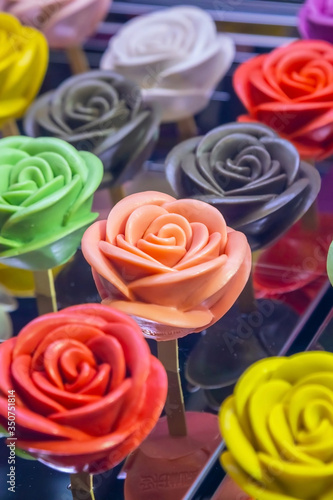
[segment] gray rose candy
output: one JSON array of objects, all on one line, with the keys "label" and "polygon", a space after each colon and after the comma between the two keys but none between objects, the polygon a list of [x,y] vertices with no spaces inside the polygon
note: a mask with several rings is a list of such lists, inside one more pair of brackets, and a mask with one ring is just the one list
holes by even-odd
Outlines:
[{"label": "gray rose candy", "polygon": [[205,136],[193,138],[179,144],[170,152],[166,160],[166,173],[168,180],[179,198],[190,197],[202,200],[216,207],[224,216],[228,225],[245,233],[253,250],[263,247],[277,238],[305,213],[315,200],[320,188],[320,175],[313,166],[300,160],[298,152],[290,142],[281,138],[270,128],[257,123],[230,123],[214,129]]},{"label": "gray rose candy", "polygon": [[142,104],[141,92],[138,86],[132,82],[113,72],[96,70],[88,73],[74,76],[68,79],[56,89],[41,96],[29,109],[25,119],[24,126],[26,134],[33,137],[46,136],[51,136],[63,139],[70,143],[79,150],[84,150],[94,153],[102,160],[106,174],[104,178],[104,183],[112,184],[125,181],[132,177],[151,153],[158,136],[159,112],[156,106],[147,106]]}]

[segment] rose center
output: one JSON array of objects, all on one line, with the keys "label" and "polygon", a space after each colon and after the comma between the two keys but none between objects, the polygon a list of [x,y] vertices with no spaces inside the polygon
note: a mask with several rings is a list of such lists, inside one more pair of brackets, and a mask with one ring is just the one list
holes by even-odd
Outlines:
[{"label": "rose center", "polygon": [[45,349],[43,364],[44,368],[49,380],[57,387],[61,389],[68,384],[78,383],[79,387],[89,379],[92,379],[96,372],[96,362],[91,350],[82,343],[76,340],[66,338],[52,343]]},{"label": "rose center", "polygon": [[74,390],[87,384],[96,374],[96,363],[89,350],[83,350],[75,347],[67,350],[63,353],[59,360],[59,366],[62,377],[65,382],[65,386],[70,390]]},{"label": "rose center", "polygon": [[[160,226],[160,221],[154,223],[146,231],[142,238],[137,241],[137,248],[161,263],[169,267],[173,267],[186,253],[187,236],[185,228],[175,223],[170,222]],[[173,218],[167,216],[166,220]]]},{"label": "rose center", "polygon": [[139,30],[132,42],[128,46],[131,56],[141,56],[152,55],[176,58],[181,57],[182,53],[187,49],[188,41],[186,35],[186,29],[180,20],[175,20],[171,23],[166,20],[164,23],[146,25],[144,30]]},{"label": "rose center", "polygon": [[318,400],[314,400],[309,403],[306,407],[304,411],[303,418],[303,424],[307,431],[311,432],[315,432],[318,428],[323,420],[328,420],[332,426],[333,424],[333,406],[326,401]]},{"label": "rose center", "polygon": [[222,140],[216,145],[211,154],[210,162],[212,167],[212,172],[218,184],[223,191],[231,192],[244,186],[254,182],[269,172],[272,162],[269,152],[265,148],[256,138],[236,133],[232,140]]},{"label": "rose center", "polygon": [[125,100],[118,94],[117,90],[107,81],[91,77],[86,80],[78,82],[76,86],[69,87],[64,90],[60,89],[58,98],[63,102],[63,118],[67,126],[74,132],[78,133],[85,132],[89,132],[92,125],[96,131],[99,127],[101,133],[109,128],[117,129],[123,126],[128,121],[130,114],[130,108],[126,105],[126,95]]},{"label": "rose center", "polygon": [[296,99],[317,92],[326,87],[333,81],[333,68],[331,63],[323,58],[318,57],[315,59],[307,54],[296,55],[297,54],[280,66],[277,71],[277,76],[280,82],[281,88],[289,98]]}]

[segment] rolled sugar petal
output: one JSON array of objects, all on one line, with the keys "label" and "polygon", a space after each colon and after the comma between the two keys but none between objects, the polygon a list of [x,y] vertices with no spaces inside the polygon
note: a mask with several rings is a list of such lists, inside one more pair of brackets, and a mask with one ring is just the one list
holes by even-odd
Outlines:
[{"label": "rolled sugar petal", "polygon": [[111,4],[112,0],[43,0],[42,2],[38,0],[5,0],[4,10],[8,11],[20,19],[22,23],[36,28],[43,32],[47,39],[50,47],[64,49],[73,46],[81,45],[87,38],[95,32],[99,23],[103,20],[107,13]]},{"label": "rolled sugar petal", "polygon": [[331,0],[306,0],[299,11],[299,30],[303,38],[322,40],[333,43],[333,5]]},{"label": "rolled sugar petal", "polygon": [[333,359],[333,353],[315,351],[297,354],[287,358],[270,358],[259,361],[250,367],[242,376],[237,383],[233,394],[223,403],[219,414],[220,428],[228,450],[221,457],[223,467],[241,488],[253,498],[260,500],[328,500],[333,494]]},{"label": "rolled sugar petal", "polygon": [[123,313],[98,304],[84,304],[41,316],[24,327],[18,336],[0,344],[0,425],[7,429],[8,409],[8,391],[15,391],[15,431],[17,446],[51,467],[67,472],[101,473],[115,466],[137,447],[154,427],[164,406],[167,390],[167,376],[162,364],[152,355],[138,325]]},{"label": "rolled sugar petal", "polygon": [[19,136],[0,139],[0,262],[16,267],[32,270],[39,270],[51,268],[66,262],[75,252],[85,229],[96,219],[97,213],[91,213],[93,195],[101,181],[103,174],[103,165],[97,157],[87,152],[78,152],[74,147],[59,139],[53,138],[42,138],[34,139]]},{"label": "rolled sugar petal", "polygon": [[79,150],[89,151],[100,157],[104,164],[104,168],[111,176],[111,183],[123,182],[133,177],[144,161],[148,158],[157,139],[160,114],[156,106],[149,106],[143,105],[140,89],[136,84],[111,71],[104,71],[96,70],[85,74],[73,76],[65,81],[55,90],[45,94],[35,101],[26,115],[24,123],[25,132],[31,137],[52,136],[66,140]]},{"label": "rolled sugar petal", "polygon": [[274,50],[268,54],[257,56],[241,64],[234,73],[233,82],[236,93],[248,111],[248,115],[239,117],[241,121],[256,121],[265,123],[294,144],[303,159],[315,159],[319,160],[329,157],[333,152],[333,45],[327,42],[316,40],[300,40]]},{"label": "rolled sugar petal", "polygon": [[0,125],[0,129],[8,121],[14,119],[21,118],[37,94],[42,84],[47,69],[48,61],[48,48],[46,39],[40,32],[32,28],[22,26],[19,21],[12,16],[4,12],[0,12]]},{"label": "rolled sugar petal", "polygon": [[215,25],[211,17],[202,9],[191,6],[179,6],[138,17],[126,23],[116,35],[110,40],[110,44],[101,61],[101,68],[114,70],[137,83],[142,89],[144,100],[150,103],[158,102],[163,108],[163,121],[175,121],[199,112],[208,104],[211,93],[229,69],[233,60],[235,51],[232,39],[225,35],[217,34]]},{"label": "rolled sugar petal", "polygon": [[211,130],[206,136],[190,139],[179,144],[170,152],[166,160],[166,174],[168,180],[178,197],[189,197],[199,199],[217,208],[224,216],[228,225],[245,233],[253,250],[263,247],[278,238],[304,214],[315,200],[320,188],[320,175],[313,166],[300,160],[297,150],[291,143],[281,138],[269,127],[256,123],[230,123]]},{"label": "rolled sugar petal", "polygon": [[[82,249],[84,256],[92,268],[97,288],[104,303],[120,309],[144,322],[143,333],[162,341],[183,336],[194,331],[200,331],[216,322],[233,304],[245,285],[249,275],[251,264],[250,248],[244,235],[228,227],[219,211],[209,205],[197,200],[178,200],[164,193],[149,191],[128,196],[118,203],[111,211],[107,220],[95,223],[86,231],[82,240]],[[156,330],[156,324],[163,326]]]}]

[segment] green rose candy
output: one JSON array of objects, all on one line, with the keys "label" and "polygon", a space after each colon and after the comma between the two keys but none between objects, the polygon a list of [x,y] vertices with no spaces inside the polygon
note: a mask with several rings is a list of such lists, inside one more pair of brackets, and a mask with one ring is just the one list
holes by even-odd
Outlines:
[{"label": "green rose candy", "polygon": [[329,279],[333,287],[333,240],[332,242],[329,249],[327,260],[327,271]]},{"label": "green rose candy", "polygon": [[96,219],[97,213],[91,213],[93,195],[102,180],[103,172],[102,162],[93,154],[86,152],[79,152],[72,146],[62,140],[54,138],[31,138],[18,136],[0,139],[0,261],[11,266],[35,271],[51,268],[65,262],[75,253],[85,229]]}]

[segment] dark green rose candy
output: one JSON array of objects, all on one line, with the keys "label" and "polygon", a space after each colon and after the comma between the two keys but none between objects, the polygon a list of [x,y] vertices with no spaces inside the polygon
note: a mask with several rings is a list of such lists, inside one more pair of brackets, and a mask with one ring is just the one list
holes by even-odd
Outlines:
[{"label": "dark green rose candy", "polygon": [[143,105],[140,88],[132,82],[113,72],[97,70],[86,74],[76,75],[68,79],[55,90],[47,93],[35,101],[27,113],[24,126],[27,135],[34,137],[45,136],[51,136],[63,139],[70,143],[79,150],[84,150],[94,153],[102,160],[106,172],[105,181],[109,183],[123,182],[133,176],[150,155],[158,135],[159,113],[156,107]]},{"label": "dark green rose candy", "polygon": [[289,141],[279,138],[272,129],[257,123],[230,123],[212,130],[205,137],[198,137],[182,142],[171,151],[166,160],[166,175],[178,197],[192,197],[206,202],[217,208],[225,218],[228,225],[237,230],[245,233],[253,250],[263,247],[282,235],[291,225],[305,213],[314,201],[320,189],[320,175],[313,166],[300,160],[298,152]]}]

